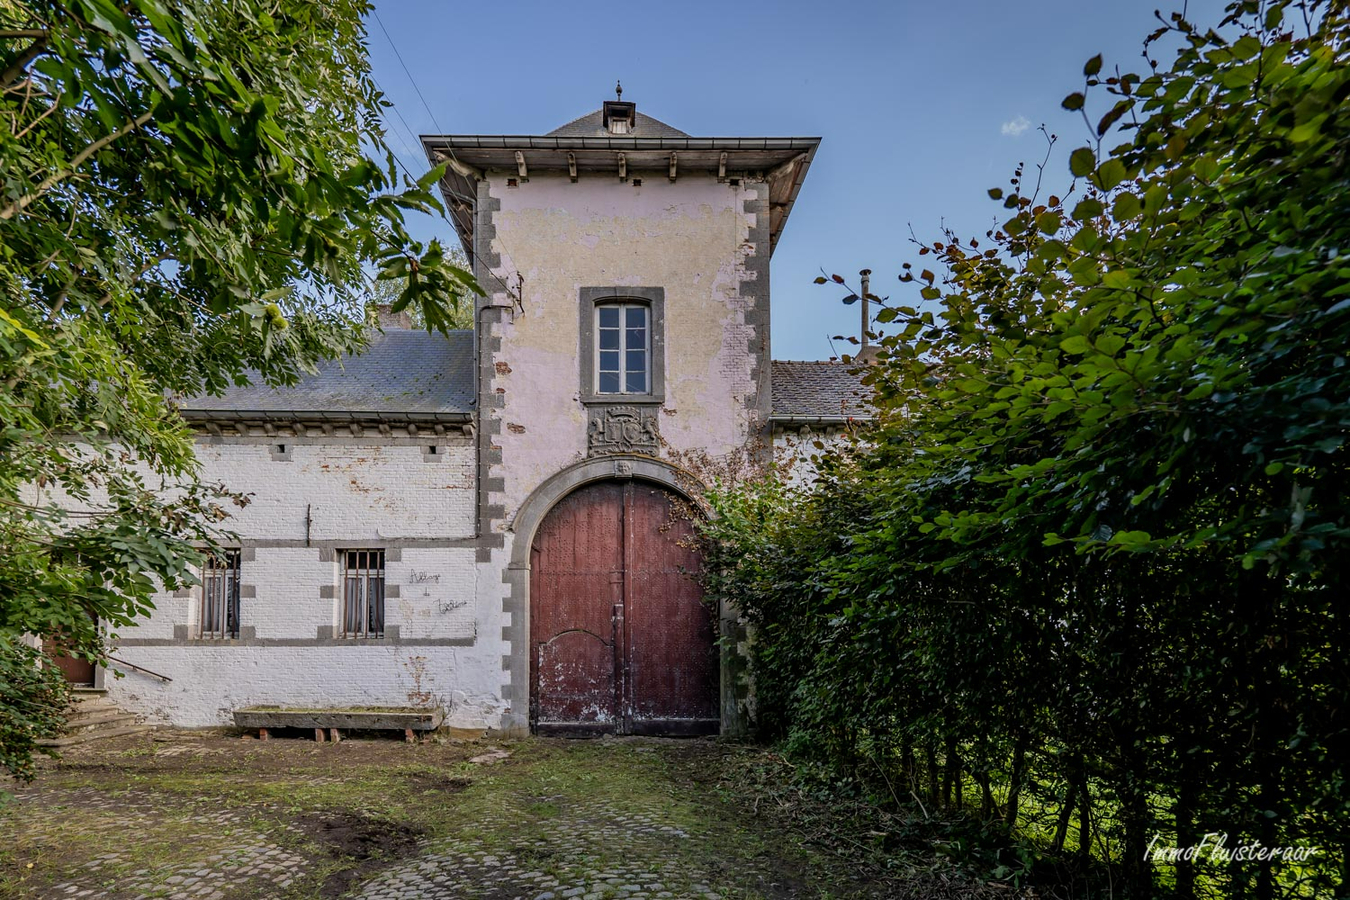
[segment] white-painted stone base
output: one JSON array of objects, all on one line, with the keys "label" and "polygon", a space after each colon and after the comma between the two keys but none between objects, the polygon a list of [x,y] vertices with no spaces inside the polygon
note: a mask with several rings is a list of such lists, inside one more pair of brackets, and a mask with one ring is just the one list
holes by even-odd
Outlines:
[{"label": "white-painted stone base", "polygon": [[168,646],[121,648],[115,654],[122,660],[174,678],[170,683],[123,666],[121,679],[108,672],[104,681],[110,699],[124,709],[144,715],[152,723],[188,727],[230,726],[235,708],[258,705],[308,707],[409,706],[445,709],[449,727],[469,729],[498,728],[505,708],[495,688],[483,684],[489,668],[476,648],[403,646],[372,642],[350,647],[222,646]]}]

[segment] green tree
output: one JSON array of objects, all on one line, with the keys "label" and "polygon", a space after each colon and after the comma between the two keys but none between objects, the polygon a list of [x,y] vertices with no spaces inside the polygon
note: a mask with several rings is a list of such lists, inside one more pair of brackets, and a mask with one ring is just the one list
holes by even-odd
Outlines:
[{"label": "green tree", "polygon": [[[1350,428],[1350,191],[1350,23],[1344,3],[1232,2],[1223,21],[1208,29],[1177,15],[1163,21],[1147,47],[1178,46],[1175,61],[1143,75],[1106,71],[1099,56],[1084,67],[1085,88],[1063,102],[1088,125],[1088,143],[1070,154],[1071,185],[1056,197],[1019,171],[1009,187],[990,190],[1009,218],[980,241],[948,234],[917,251],[939,263],[900,276],[919,290],[921,303],[880,309],[880,357],[864,377],[877,391],[878,425],[854,468],[841,471],[812,504],[844,494],[855,513],[835,535],[814,537],[790,522],[760,529],[794,550],[791,566],[755,537],[753,559],[776,566],[755,580],[799,579],[787,602],[746,590],[759,621],[791,623],[794,659],[786,724],[840,765],[898,769],[929,798],[947,801],[964,776],[977,785],[984,818],[1043,832],[1053,853],[1076,846],[1116,868],[1130,897],[1350,895],[1350,718],[1350,624],[1344,598],[1350,547],[1350,476],[1345,445]],[[1230,843],[1321,848],[1303,866],[1268,858],[1153,865],[1145,851],[1152,836],[1185,847],[1209,832],[1228,832]],[[745,575],[724,565],[726,595],[736,600]],[[808,524],[825,514],[793,504],[793,519]]]},{"label": "green tree", "polygon": [[[395,307],[399,305],[405,286],[404,282],[387,279],[372,282],[366,303],[368,318],[375,316],[375,308],[381,306]],[[447,310],[444,330],[473,330],[474,303],[461,303]],[[468,271],[470,265],[464,252],[457,247],[451,247],[445,252],[450,265]],[[414,304],[406,307],[414,329],[426,329],[426,318],[419,305]]]},{"label": "green tree", "polygon": [[[92,660],[104,653],[94,622],[113,630],[149,609],[152,590],[182,586],[240,498],[199,480],[190,437],[170,398],[222,390],[251,369],[269,384],[290,384],[317,361],[361,346],[367,266],[401,287],[396,306],[415,305],[428,327],[443,330],[476,284],[434,241],[424,246],[408,236],[404,213],[440,209],[432,191],[440,171],[400,186],[379,125],[383,103],[369,75],[363,21],[367,2],[161,0],[0,2],[0,428],[0,651],[14,664],[19,633],[43,635]],[[0,758],[11,772],[27,776],[33,739],[49,731],[54,718],[23,705],[55,696],[39,677],[30,689],[0,691]]]}]

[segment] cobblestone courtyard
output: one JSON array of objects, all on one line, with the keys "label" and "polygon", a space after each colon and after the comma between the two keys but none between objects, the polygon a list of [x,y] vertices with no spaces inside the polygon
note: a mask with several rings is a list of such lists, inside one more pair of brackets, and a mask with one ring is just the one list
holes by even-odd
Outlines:
[{"label": "cobblestone courtyard", "polygon": [[472,898],[547,900],[566,898],[722,898],[980,896],[984,886],[967,884],[959,892],[920,890],[920,883],[840,857],[816,845],[742,784],[759,751],[704,741],[619,740],[409,745],[381,738],[320,745],[300,738],[261,742],[220,735],[155,733],[68,750],[64,761],[46,764],[33,785],[0,785],[15,796],[0,808],[0,897],[239,898],[263,897]]}]

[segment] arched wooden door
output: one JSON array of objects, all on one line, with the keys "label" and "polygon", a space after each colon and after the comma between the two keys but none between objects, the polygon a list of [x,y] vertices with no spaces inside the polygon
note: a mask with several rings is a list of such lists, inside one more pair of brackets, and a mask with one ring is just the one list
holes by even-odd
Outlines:
[{"label": "arched wooden door", "polygon": [[673,496],[656,485],[629,480],[588,484],[562,499],[542,521],[531,549],[531,723],[536,733],[707,734],[719,731],[717,662],[712,616],[702,602],[701,589],[690,575],[698,569],[699,555],[691,548],[692,524],[676,512]]}]

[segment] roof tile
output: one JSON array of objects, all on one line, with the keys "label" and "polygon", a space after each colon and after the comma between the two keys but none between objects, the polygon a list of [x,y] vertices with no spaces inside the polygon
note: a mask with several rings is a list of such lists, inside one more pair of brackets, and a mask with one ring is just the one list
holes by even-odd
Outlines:
[{"label": "roof tile", "polygon": [[834,418],[869,418],[871,413],[866,403],[867,390],[862,384],[852,365],[826,361],[786,361],[774,360],[772,364],[772,416],[777,417]]}]

